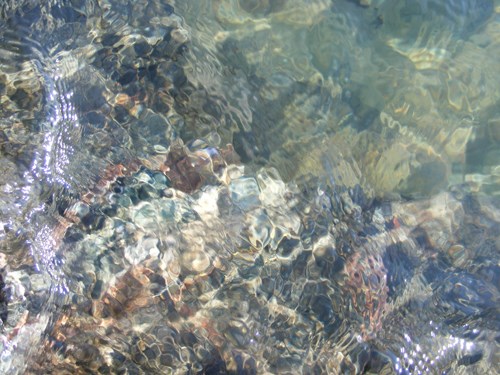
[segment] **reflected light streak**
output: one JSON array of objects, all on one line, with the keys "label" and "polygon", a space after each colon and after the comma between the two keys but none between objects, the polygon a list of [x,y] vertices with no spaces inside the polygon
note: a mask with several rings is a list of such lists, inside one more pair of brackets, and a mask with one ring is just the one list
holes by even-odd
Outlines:
[{"label": "reflected light streak", "polygon": [[72,100],[74,95],[73,91],[65,91],[65,86],[60,75],[56,70],[52,73],[55,77],[53,82],[49,86],[47,91],[48,103],[50,115],[47,120],[46,126],[47,130],[45,137],[43,146],[44,154],[42,166],[40,166],[41,178],[52,184],[59,184],[65,188],[70,188],[70,177],[67,172],[67,168],[70,164],[75,150],[73,145],[77,140],[74,136],[76,128],[79,133],[80,124],[77,113]]},{"label": "reflected light streak", "polygon": [[[407,374],[408,372],[422,374],[441,372],[443,370],[440,366],[440,362],[450,356],[456,356],[460,357],[469,354],[474,351],[476,346],[474,342],[468,341],[464,339],[453,336],[441,337],[443,338],[439,349],[434,353],[426,353],[420,344],[416,344],[414,350],[403,346],[399,348],[400,356],[395,359],[394,368],[397,374]],[[435,338],[439,336],[434,332],[439,329],[435,323],[431,322],[428,324],[433,328],[429,336]],[[406,343],[413,345],[413,341],[409,334],[404,334],[404,339]]]},{"label": "reflected light streak", "polygon": [[55,287],[56,291],[62,294],[67,294],[69,290],[61,268],[64,263],[63,258],[58,258],[56,253],[54,250],[57,244],[53,236],[53,231],[49,226],[45,225],[38,232],[35,237],[35,242],[34,246],[37,254],[36,258],[38,261],[37,267],[39,271],[48,273],[54,283],[53,286]]},{"label": "reflected light streak", "polygon": [[[71,178],[68,167],[74,162],[75,144],[78,140],[80,129],[79,119],[73,101],[74,92],[67,90],[62,77],[57,68],[53,68],[46,76],[47,92],[47,111],[48,115],[41,127],[45,132],[42,148],[32,164],[32,175],[42,184],[47,184],[53,188],[54,200],[60,199],[57,192],[70,187]],[[58,256],[56,251],[58,244],[54,236],[54,224],[44,224],[36,229],[37,215],[47,216],[47,209],[42,202],[41,206],[32,209],[27,218],[29,223],[35,226],[35,232],[32,245],[32,254],[35,260],[35,266],[38,272],[44,273],[50,277],[54,291],[63,294],[68,294],[67,282],[62,269],[64,260]],[[31,183],[30,192],[26,192],[27,197],[41,187]],[[52,211],[50,209],[48,213],[50,215]]]}]

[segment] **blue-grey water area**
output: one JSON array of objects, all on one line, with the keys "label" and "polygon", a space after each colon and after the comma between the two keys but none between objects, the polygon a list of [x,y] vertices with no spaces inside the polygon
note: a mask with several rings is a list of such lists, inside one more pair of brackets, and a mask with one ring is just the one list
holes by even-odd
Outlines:
[{"label": "blue-grey water area", "polygon": [[44,0],[2,0],[0,10],[0,374],[499,374],[500,362],[500,0]]}]

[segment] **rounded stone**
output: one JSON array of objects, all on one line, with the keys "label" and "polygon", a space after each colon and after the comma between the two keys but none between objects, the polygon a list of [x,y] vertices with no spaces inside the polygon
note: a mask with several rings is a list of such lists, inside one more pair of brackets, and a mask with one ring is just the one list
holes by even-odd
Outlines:
[{"label": "rounded stone", "polygon": [[211,260],[207,253],[201,249],[196,250],[187,251],[182,254],[182,259],[183,259],[182,263],[184,267],[194,274],[200,274],[208,270],[211,265]]}]

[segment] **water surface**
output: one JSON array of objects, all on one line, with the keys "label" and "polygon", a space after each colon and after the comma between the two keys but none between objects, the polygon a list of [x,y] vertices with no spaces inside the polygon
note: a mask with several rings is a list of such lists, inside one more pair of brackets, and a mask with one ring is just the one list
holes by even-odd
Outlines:
[{"label": "water surface", "polygon": [[1,368],[3,373],[475,373],[498,373],[499,309],[499,163],[500,124],[498,87],[500,48],[499,3],[485,0],[437,1],[348,0],[210,1],[51,1],[4,2],[0,8],[0,169],[0,266]]}]

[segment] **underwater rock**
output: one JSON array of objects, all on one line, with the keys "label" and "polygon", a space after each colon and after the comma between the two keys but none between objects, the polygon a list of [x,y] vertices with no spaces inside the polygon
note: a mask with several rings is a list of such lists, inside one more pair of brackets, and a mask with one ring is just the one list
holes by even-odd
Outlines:
[{"label": "underwater rock", "polygon": [[[66,300],[66,308],[58,312],[44,342],[44,351],[30,359],[27,371],[41,371],[46,368],[83,369],[96,372],[135,367],[144,371],[185,371],[187,367],[236,369],[246,366],[261,371],[289,371],[324,366],[325,352],[339,360],[336,366],[356,369],[409,367],[410,363],[403,362],[385,345],[404,341],[404,337],[392,336],[404,324],[396,319],[408,306],[438,303],[424,316],[439,323],[442,331],[453,331],[455,322],[470,308],[481,314],[486,308],[488,289],[478,276],[451,273],[443,268],[447,284],[432,278],[431,288],[417,296],[407,296],[408,289],[417,283],[413,271],[446,255],[447,244],[457,242],[455,235],[464,222],[462,202],[447,196],[425,203],[394,203],[382,210],[367,203],[358,190],[311,190],[311,198],[298,196],[300,189],[282,181],[275,170],[261,170],[254,175],[237,166],[226,164],[222,150],[190,150],[181,144],[171,147],[167,154],[150,160],[158,169],[143,167],[107,178],[100,191],[68,210],[74,220],[58,231],[80,233],[73,241],[59,243],[60,270],[72,298]],[[76,218],[108,201],[109,191],[116,195],[134,194],[145,186],[160,191],[170,184],[170,196],[153,195],[144,200],[116,200],[116,210],[107,212],[103,226],[89,226]],[[436,368],[447,368],[453,363],[475,367],[488,347],[485,340],[476,351],[458,351],[458,357],[445,356]],[[174,160],[190,160],[188,172],[173,183],[166,165],[175,166]],[[335,221],[329,208],[316,199],[321,194],[342,202],[343,209],[335,212]],[[328,230],[322,235],[308,233],[306,224],[310,218]],[[460,290],[449,285],[478,286],[478,295],[469,294],[466,302]],[[444,315],[438,311],[449,303],[447,295],[455,298],[455,313]],[[317,359],[310,358],[306,352],[311,343],[320,351]],[[189,185],[189,194],[182,191],[198,172],[197,185]],[[425,339],[413,331],[413,339],[424,344]],[[445,220],[449,215],[439,204],[454,212],[455,217]],[[442,341],[425,342],[426,350]],[[471,320],[481,330],[493,329]],[[181,162],[175,172],[179,175],[185,166]],[[393,324],[393,330],[382,329],[387,324]],[[428,242],[419,242],[424,233]],[[443,346],[450,342],[443,338]]]}]

